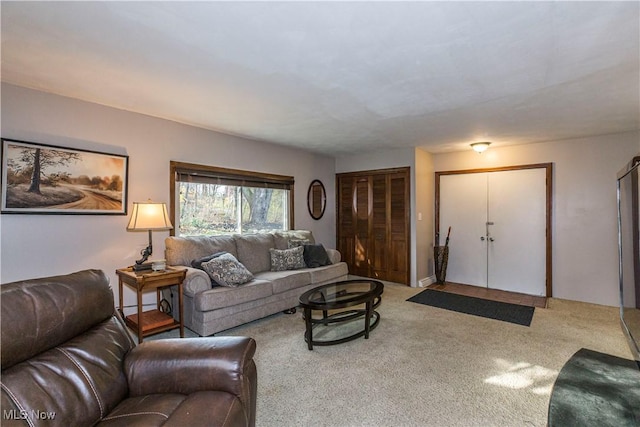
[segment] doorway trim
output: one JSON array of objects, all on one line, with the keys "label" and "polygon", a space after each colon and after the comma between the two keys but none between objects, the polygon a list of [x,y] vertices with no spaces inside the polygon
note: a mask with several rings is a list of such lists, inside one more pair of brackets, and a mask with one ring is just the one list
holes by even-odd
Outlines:
[{"label": "doorway trim", "polygon": [[469,174],[478,173],[495,172],[534,169],[545,169],[546,179],[546,232],[545,281],[546,297],[552,297],[552,203],[553,181],[553,163],[539,163],[537,164],[531,164],[478,169],[458,170],[435,172],[435,245],[440,245],[440,237],[439,233],[440,227],[440,177],[444,175]]}]

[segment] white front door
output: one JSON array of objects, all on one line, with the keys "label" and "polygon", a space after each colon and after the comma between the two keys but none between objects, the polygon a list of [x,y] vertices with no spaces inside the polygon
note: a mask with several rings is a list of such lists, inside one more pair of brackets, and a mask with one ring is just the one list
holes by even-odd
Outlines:
[{"label": "white front door", "polygon": [[492,172],[440,175],[440,231],[440,245],[444,244],[448,228],[452,226],[446,281],[542,296],[546,295],[546,169],[540,168]]},{"label": "white front door", "polygon": [[486,172],[475,174],[465,174],[443,175],[440,179],[440,202],[439,206],[440,216],[440,245],[444,245],[449,226],[451,231],[449,245],[449,254],[446,281],[487,287],[487,258],[485,236],[486,229],[487,191]]},{"label": "white front door", "polygon": [[541,296],[546,296],[546,169],[525,169],[521,170],[488,173],[488,227],[489,235],[487,240],[488,254],[488,283],[490,288]]}]

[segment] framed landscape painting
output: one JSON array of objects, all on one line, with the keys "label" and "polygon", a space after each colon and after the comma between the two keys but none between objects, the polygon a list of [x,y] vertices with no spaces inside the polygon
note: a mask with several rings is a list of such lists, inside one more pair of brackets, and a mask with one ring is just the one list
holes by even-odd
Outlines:
[{"label": "framed landscape painting", "polygon": [[126,215],[127,203],[128,167],[128,156],[54,146],[15,140],[2,139],[2,188],[1,213],[43,214],[99,214]]}]

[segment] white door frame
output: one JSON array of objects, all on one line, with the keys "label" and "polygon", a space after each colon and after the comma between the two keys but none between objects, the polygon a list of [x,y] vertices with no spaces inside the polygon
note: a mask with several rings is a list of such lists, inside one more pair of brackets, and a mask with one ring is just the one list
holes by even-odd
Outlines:
[{"label": "white door frame", "polygon": [[552,297],[552,197],[553,183],[552,185],[553,167],[553,163],[541,163],[539,164],[534,164],[511,166],[493,168],[447,171],[435,172],[435,244],[440,245],[441,241],[439,233],[440,227],[440,177],[443,175],[466,174],[492,172],[508,171],[530,169],[545,169],[546,173],[546,258],[545,266],[546,268],[545,274],[546,282],[546,297]]}]

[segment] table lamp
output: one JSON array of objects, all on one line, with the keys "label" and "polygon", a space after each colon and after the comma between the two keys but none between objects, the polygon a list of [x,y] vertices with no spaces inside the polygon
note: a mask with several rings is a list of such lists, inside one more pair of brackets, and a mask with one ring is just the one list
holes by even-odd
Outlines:
[{"label": "table lamp", "polygon": [[144,263],[152,253],[152,231],[161,231],[173,229],[167,210],[166,203],[156,203],[149,200],[145,202],[133,202],[133,208],[130,220],[127,227],[127,231],[148,231],[149,243],[147,247],[141,251],[142,258],[136,261],[132,268],[135,271],[148,270],[152,268],[152,263]]}]

